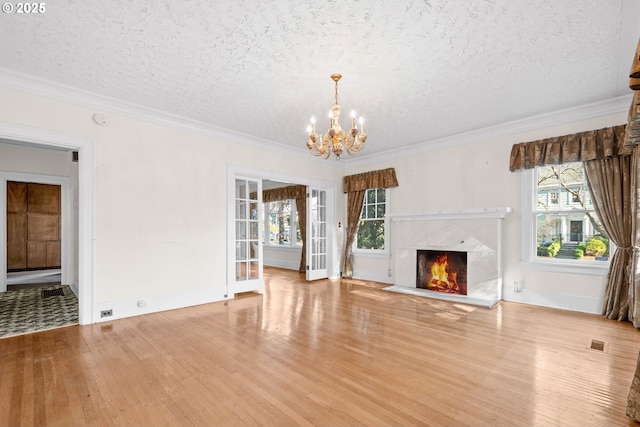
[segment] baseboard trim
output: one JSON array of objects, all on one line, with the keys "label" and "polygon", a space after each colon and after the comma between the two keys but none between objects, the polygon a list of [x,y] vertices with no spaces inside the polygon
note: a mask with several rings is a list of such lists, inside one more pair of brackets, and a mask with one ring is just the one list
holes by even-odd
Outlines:
[{"label": "baseboard trim", "polygon": [[573,295],[559,294],[548,292],[525,289],[518,292],[503,292],[503,300],[508,301],[547,307],[587,313],[594,314],[602,314],[603,299],[590,298]]},{"label": "baseboard trim", "polygon": [[273,267],[285,269],[290,270],[295,270],[297,271],[299,269],[300,261],[299,259],[293,262],[288,262],[285,260],[269,260],[265,259],[264,264],[265,267]]},{"label": "baseboard trim", "polygon": [[79,293],[79,289],[77,283],[70,283],[68,285],[72,291],[76,296],[78,299]]},{"label": "baseboard trim", "polygon": [[353,278],[356,279],[373,281],[383,283],[390,284],[394,285],[394,280],[393,276],[389,276],[389,275],[382,272],[353,268]]},{"label": "baseboard trim", "polygon": [[[226,288],[214,288],[187,292],[158,295],[126,300],[97,303],[95,307],[94,314],[93,323],[105,322],[123,318],[164,311],[221,301],[229,299]],[[112,316],[100,317],[102,311],[108,311],[112,312]]]}]

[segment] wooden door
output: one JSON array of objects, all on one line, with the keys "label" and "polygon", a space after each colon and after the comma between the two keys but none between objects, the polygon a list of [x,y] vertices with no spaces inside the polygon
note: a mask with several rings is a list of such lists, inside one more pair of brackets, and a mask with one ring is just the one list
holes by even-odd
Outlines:
[{"label": "wooden door", "polygon": [[570,221],[570,241],[573,242],[581,242],[583,239],[583,222],[581,221]]},{"label": "wooden door", "polygon": [[61,186],[55,185],[7,181],[7,271],[14,271],[51,268],[61,268]]}]

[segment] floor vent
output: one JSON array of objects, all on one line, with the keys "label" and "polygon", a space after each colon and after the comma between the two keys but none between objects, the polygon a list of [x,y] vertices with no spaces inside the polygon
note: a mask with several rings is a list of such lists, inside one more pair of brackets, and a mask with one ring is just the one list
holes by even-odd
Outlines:
[{"label": "floor vent", "polygon": [[43,290],[42,291],[42,297],[45,298],[55,296],[65,296],[64,292],[62,288],[55,288],[57,289]]},{"label": "floor vent", "polygon": [[602,351],[604,352],[606,347],[606,342],[593,339],[590,342],[589,348],[593,350]]}]

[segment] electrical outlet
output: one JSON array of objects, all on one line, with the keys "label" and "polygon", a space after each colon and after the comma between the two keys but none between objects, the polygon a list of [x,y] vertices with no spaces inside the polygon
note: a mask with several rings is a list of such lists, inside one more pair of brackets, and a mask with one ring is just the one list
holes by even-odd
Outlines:
[{"label": "electrical outlet", "polygon": [[107,309],[109,310],[102,310],[100,313],[100,318],[109,317],[113,315],[112,309]]}]

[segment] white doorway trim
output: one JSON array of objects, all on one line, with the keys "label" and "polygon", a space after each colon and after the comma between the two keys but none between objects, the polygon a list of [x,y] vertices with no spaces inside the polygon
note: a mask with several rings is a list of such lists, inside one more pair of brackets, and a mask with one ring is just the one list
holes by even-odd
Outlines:
[{"label": "white doorway trim", "polygon": [[[328,273],[330,278],[338,278],[340,274],[341,248],[342,240],[338,234],[339,232],[337,225],[337,184],[333,182],[313,179],[306,177],[287,174],[271,171],[266,171],[253,168],[241,167],[227,164],[227,177],[228,183],[233,183],[237,175],[245,177],[284,182],[315,187],[327,191],[328,204],[327,211],[327,220],[328,228],[327,232],[328,258]],[[232,185],[228,190],[227,203],[234,203],[233,199],[234,195],[231,191]],[[230,252],[227,254],[228,268],[233,267],[229,260],[234,258],[234,253]]]},{"label": "white doorway trim", "polygon": [[[74,264],[69,257],[73,256],[72,232],[73,220],[73,207],[72,202],[73,198],[70,190],[70,182],[69,177],[41,175],[36,174],[7,172],[0,171],[0,224],[7,224],[7,196],[6,192],[7,186],[7,181],[13,181],[44,184],[59,185],[61,188],[61,217],[62,221],[61,226],[61,284],[70,284],[77,294],[77,283],[73,282],[74,275],[70,272]],[[0,244],[0,265],[2,268],[0,271],[0,292],[5,292],[7,289],[7,265],[6,261],[7,257],[7,226],[1,228],[0,236],[2,244]]]},{"label": "white doorway trim", "polygon": [[[78,281],[79,321],[81,325],[93,323],[94,299],[94,278],[93,274],[94,256],[94,176],[93,141],[91,140],[46,130],[22,126],[4,122],[0,122],[0,139],[36,146],[53,147],[78,151],[79,160],[78,167],[78,191],[79,195],[78,208]],[[2,266],[0,273],[4,271],[3,281],[6,281],[6,254],[0,260]],[[0,228],[5,236],[3,254],[6,249],[6,220]],[[6,192],[6,186],[2,193]],[[6,204],[6,194],[4,198]]]}]

